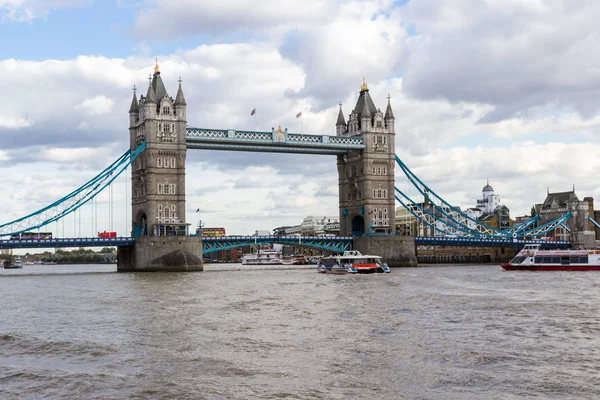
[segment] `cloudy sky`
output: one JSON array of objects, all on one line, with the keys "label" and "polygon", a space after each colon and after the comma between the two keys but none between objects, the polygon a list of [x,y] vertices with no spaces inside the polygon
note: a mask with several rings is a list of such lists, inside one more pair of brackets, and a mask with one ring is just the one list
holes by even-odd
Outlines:
[{"label": "cloudy sky", "polygon": [[[528,213],[532,204],[542,202],[547,191],[569,191],[574,185],[579,198],[600,196],[597,180],[600,127],[600,26],[596,21],[600,8],[597,1],[519,0],[392,1],[294,0],[157,1],[153,0],[0,0],[0,219],[1,224],[33,212],[72,191],[106,167],[128,148],[128,111],[133,85],[145,90],[156,56],[169,94],[174,96],[180,76],[188,105],[188,125],[197,127],[267,130],[279,124],[293,132],[334,134],[339,101],[346,116],[355,105],[363,75],[377,107],[384,109],[389,93],[396,118],[396,153],[426,183],[450,202],[462,207],[474,206],[487,179],[514,217]],[[338,215],[336,157],[189,150],[187,165],[187,220],[195,225],[200,218],[208,226],[224,226],[228,233],[245,234],[299,223],[308,215]],[[59,235],[95,235],[94,230],[110,229],[108,194],[98,198],[98,220],[94,226],[92,206],[83,207],[78,216],[47,228]],[[113,186],[113,230],[129,234],[129,182],[124,175]],[[416,194],[397,167],[395,184],[416,198]],[[303,120],[294,117],[302,110]]]}]

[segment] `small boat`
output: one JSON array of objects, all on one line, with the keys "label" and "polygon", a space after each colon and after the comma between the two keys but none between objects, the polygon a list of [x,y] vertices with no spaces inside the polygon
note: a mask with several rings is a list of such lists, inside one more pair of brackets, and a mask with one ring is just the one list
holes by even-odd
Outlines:
[{"label": "small boat", "polygon": [[364,255],[355,249],[350,251],[345,251],[344,254],[325,257],[321,258],[317,265],[317,271],[321,273],[341,274],[352,273],[387,273],[391,272],[390,268],[385,264],[382,261],[380,256],[370,255]]},{"label": "small boat", "polygon": [[250,254],[246,254],[241,258],[242,265],[279,265],[283,264],[283,262],[280,251],[275,249],[260,249],[255,253]]},{"label": "small boat", "polygon": [[501,264],[501,266],[504,270],[515,271],[586,271],[596,270],[600,271],[600,250],[541,250],[539,244],[530,244],[525,246],[510,262]]},{"label": "small boat", "polygon": [[304,265],[308,264],[308,263],[307,259],[303,256],[298,256],[284,257],[281,262],[285,265]]},{"label": "small boat", "polygon": [[22,269],[23,267],[22,261],[20,257],[16,257],[13,261],[9,260],[4,260],[3,265],[4,269]]}]

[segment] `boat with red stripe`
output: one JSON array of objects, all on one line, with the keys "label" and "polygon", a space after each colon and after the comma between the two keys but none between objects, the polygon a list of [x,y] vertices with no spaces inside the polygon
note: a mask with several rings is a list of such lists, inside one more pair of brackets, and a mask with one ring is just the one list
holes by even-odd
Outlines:
[{"label": "boat with red stripe", "polygon": [[317,271],[321,273],[344,274],[350,273],[353,274],[359,273],[363,274],[372,273],[387,273],[391,272],[389,267],[383,262],[381,256],[369,255],[364,255],[355,249],[350,251],[346,251],[342,254],[335,255],[321,258],[317,265]]},{"label": "boat with red stripe", "polygon": [[515,271],[591,271],[595,270],[600,271],[600,250],[585,250],[581,249],[575,250],[541,250],[539,244],[531,244],[525,246],[510,262],[501,264],[501,266],[504,270]]}]

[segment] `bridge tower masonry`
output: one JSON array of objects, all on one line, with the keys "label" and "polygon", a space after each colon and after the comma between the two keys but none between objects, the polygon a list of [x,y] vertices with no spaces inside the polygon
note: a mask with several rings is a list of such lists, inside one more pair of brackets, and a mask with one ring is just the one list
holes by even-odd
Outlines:
[{"label": "bridge tower masonry", "polygon": [[376,107],[370,95],[367,83],[363,79],[358,100],[346,123],[341,104],[336,124],[336,136],[358,136],[363,138],[365,149],[352,151],[345,155],[340,155],[337,159],[339,190],[340,235],[345,236],[354,236],[354,248],[364,253],[381,255],[392,266],[417,266],[413,237],[395,235],[395,118],[389,98],[385,114]]},{"label": "bridge tower masonry", "polygon": [[176,99],[169,96],[162,80],[157,61],[153,74],[149,78],[147,94],[137,99],[135,89],[129,111],[130,121],[130,148],[134,151],[141,143],[146,142],[146,148],[131,165],[132,205],[132,235],[137,238],[134,248],[120,248],[118,252],[118,271],[138,270],[142,271],[157,270],[181,271],[202,270],[202,238],[187,235],[185,191],[186,131],[186,103],[180,79]]}]

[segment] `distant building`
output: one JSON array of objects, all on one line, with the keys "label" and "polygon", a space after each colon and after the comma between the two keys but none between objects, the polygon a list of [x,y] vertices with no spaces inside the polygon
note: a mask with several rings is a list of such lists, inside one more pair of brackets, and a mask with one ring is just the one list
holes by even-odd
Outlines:
[{"label": "distant building", "polygon": [[273,234],[279,236],[300,236],[301,226],[302,225],[296,225],[294,226],[284,226],[278,227],[273,229]]},{"label": "distant building", "polygon": [[325,225],[331,223],[339,223],[339,218],[331,216],[307,216],[303,221],[300,227],[300,232],[302,236],[315,236],[325,234]]},{"label": "distant building", "polygon": [[339,235],[340,233],[340,223],[338,222],[332,222],[324,225],[324,233],[328,235]]},{"label": "distant building", "polygon": [[416,217],[406,208],[404,206],[396,207],[395,216],[395,223],[396,231],[404,235],[414,236],[417,231],[417,225],[418,221]]},{"label": "distant building", "polygon": [[494,194],[494,189],[489,185],[489,181],[487,181],[485,186],[482,191],[482,199],[477,199],[477,208],[482,211],[482,215],[492,214],[497,206],[500,205],[500,199],[498,195]]},{"label": "distant building", "polygon": [[[476,208],[467,209],[467,215],[472,216],[488,226],[500,230],[504,230],[510,228],[513,224],[510,218],[510,210],[504,205],[500,204],[500,197],[494,193],[494,189],[489,184],[488,180],[482,191],[482,199],[478,199]],[[475,222],[469,221],[469,228],[475,228]]]},{"label": "distant building", "polygon": [[580,201],[575,193],[574,187],[572,191],[551,193],[547,190],[547,196],[539,209],[539,217],[538,226],[552,221],[564,215],[568,212],[572,212],[572,217],[565,222],[566,228],[562,226],[557,227],[553,232],[554,239],[559,240],[572,240],[574,247],[591,248],[595,248],[595,229],[592,223],[588,220],[588,216],[594,216],[594,211],[593,198],[587,197]]}]

